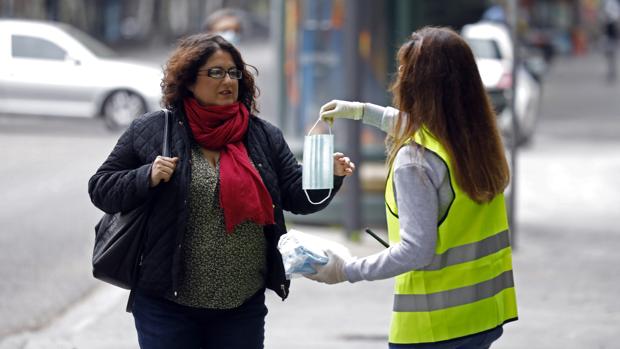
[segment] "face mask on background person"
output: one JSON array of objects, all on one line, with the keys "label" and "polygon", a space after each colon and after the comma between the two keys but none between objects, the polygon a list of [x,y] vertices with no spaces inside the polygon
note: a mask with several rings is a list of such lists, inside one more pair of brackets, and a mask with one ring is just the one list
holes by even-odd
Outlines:
[{"label": "face mask on background person", "polygon": [[233,30],[224,30],[226,31],[222,31],[215,33],[221,36],[226,40],[232,44],[235,45],[239,44],[240,39],[240,35],[235,31]]}]

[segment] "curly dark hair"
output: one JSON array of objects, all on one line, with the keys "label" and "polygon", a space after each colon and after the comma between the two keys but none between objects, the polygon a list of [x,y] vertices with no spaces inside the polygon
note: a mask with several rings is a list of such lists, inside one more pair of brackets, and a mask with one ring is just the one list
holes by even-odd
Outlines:
[{"label": "curly dark hair", "polygon": [[259,92],[255,84],[254,75],[248,70],[248,66],[258,74],[257,68],[245,63],[240,53],[234,46],[219,35],[200,33],[182,39],[164,67],[164,76],[161,83],[162,93],[162,105],[167,108],[174,108],[179,106],[186,97],[194,95],[188,88],[196,82],[198,71],[216,51],[221,50],[229,53],[232,57],[236,67],[243,72],[242,78],[239,82],[239,90],[238,99],[254,114],[258,113],[256,102]]}]

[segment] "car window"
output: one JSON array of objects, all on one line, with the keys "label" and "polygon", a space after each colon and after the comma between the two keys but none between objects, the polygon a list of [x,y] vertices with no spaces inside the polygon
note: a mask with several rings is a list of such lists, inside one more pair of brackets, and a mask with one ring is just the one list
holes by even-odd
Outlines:
[{"label": "car window", "polygon": [[54,60],[64,60],[66,56],[66,51],[55,44],[47,40],[31,36],[17,35],[12,35],[12,56],[18,58],[28,58]]},{"label": "car window", "polygon": [[474,54],[477,58],[488,59],[502,59],[501,54],[498,46],[496,41],[489,39],[478,39],[468,38],[467,41],[471,48]]},{"label": "car window", "polygon": [[85,46],[96,56],[103,58],[113,58],[117,56],[115,52],[111,49],[87,34],[71,26],[65,24],[59,23],[58,26]]}]

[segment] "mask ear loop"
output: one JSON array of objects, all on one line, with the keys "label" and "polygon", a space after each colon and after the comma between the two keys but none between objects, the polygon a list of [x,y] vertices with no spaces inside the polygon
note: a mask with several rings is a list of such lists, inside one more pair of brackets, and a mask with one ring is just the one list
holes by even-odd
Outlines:
[{"label": "mask ear loop", "polygon": [[[303,189],[307,199],[311,204],[315,205],[319,205],[323,203],[328,199],[330,198],[332,191],[330,187],[327,197],[318,202],[315,202],[311,200],[308,193],[306,189]],[[320,116],[318,119],[309,131],[308,130],[307,136],[309,136],[312,131],[321,120]],[[328,126],[329,135],[331,135],[331,124],[328,123],[329,127]]]}]

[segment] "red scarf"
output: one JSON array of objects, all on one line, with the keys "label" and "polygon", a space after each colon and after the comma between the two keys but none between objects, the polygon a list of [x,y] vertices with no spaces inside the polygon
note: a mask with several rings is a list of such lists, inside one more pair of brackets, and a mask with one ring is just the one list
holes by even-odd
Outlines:
[{"label": "red scarf", "polygon": [[250,220],[262,225],[274,224],[274,214],[271,196],[267,190],[258,172],[250,161],[243,139],[247,131],[249,122],[249,113],[246,107],[240,102],[236,102],[230,105],[220,106],[201,106],[195,98],[185,98],[184,107],[192,133],[198,144],[207,149],[220,151],[220,204],[224,212],[225,227],[227,232],[232,232],[235,226],[245,221]]}]

